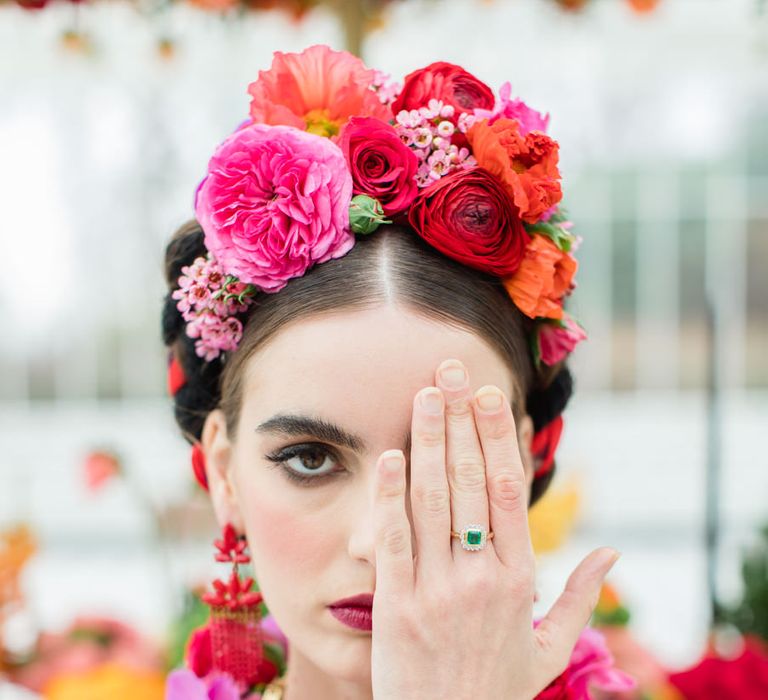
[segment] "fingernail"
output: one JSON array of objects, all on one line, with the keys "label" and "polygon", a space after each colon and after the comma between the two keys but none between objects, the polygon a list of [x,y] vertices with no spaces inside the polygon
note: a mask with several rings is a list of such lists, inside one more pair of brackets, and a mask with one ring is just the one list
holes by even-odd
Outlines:
[{"label": "fingernail", "polygon": [[382,460],[384,469],[387,473],[392,474],[399,472],[402,466],[402,454],[398,451],[391,451],[384,453]]},{"label": "fingernail", "polygon": [[620,552],[611,548],[610,547],[609,553],[605,555],[602,559],[601,563],[603,568],[605,572],[603,576],[607,575],[621,556]]},{"label": "fingernail", "polygon": [[503,400],[503,396],[501,392],[498,388],[491,386],[483,386],[476,392],[475,397],[479,407],[483,412],[493,413],[499,410],[502,406]]},{"label": "fingernail", "polygon": [[440,380],[447,388],[454,389],[460,389],[466,384],[467,376],[465,369],[458,361],[452,360],[444,364],[439,371]]},{"label": "fingernail", "polygon": [[440,414],[443,409],[443,394],[438,388],[428,388],[423,390],[420,395],[420,403],[422,407],[427,413],[434,414]]}]

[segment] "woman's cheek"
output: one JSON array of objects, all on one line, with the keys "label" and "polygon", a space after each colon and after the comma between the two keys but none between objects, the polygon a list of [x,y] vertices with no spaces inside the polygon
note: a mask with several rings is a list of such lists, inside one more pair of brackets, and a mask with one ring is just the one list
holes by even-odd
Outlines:
[{"label": "woman's cheek", "polygon": [[334,550],[339,548],[333,542],[333,520],[316,513],[312,513],[302,509],[307,503],[301,498],[292,499],[281,496],[270,499],[268,491],[258,492],[246,501],[244,516],[249,545],[257,576],[260,570],[266,573],[266,569],[288,569],[292,580],[299,571],[312,572],[323,567]]}]

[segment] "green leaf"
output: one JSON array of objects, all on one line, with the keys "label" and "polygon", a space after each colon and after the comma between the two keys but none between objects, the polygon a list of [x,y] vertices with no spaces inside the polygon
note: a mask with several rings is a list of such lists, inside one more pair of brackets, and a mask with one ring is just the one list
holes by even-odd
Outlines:
[{"label": "green leaf", "polygon": [[381,224],[389,224],[393,222],[385,218],[382,206],[379,201],[366,195],[356,195],[351,202],[349,212],[351,229],[354,233],[367,234],[373,233]]},{"label": "green leaf", "polygon": [[540,222],[536,224],[526,224],[525,227],[528,233],[544,235],[551,239],[558,248],[564,252],[570,252],[575,237],[568,231],[555,223],[554,225],[551,221],[545,222]]}]

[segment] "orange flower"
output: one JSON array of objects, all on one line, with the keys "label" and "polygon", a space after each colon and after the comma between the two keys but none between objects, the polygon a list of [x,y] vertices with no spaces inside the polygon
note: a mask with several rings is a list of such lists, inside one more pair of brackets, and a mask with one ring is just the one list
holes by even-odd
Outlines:
[{"label": "orange flower", "polygon": [[392,116],[370,87],[374,78],[374,71],[367,68],[361,60],[348,52],[335,51],[324,45],[315,45],[298,54],[275,52],[271,68],[260,72],[257,80],[249,85],[248,91],[252,98],[250,113],[254,122],[272,125],[288,125],[327,137],[336,136],[351,116],[373,116],[387,122]]},{"label": "orange flower", "polygon": [[521,136],[519,123],[516,119],[500,118],[490,125],[486,119],[476,123],[469,131],[467,136],[478,165],[492,173],[503,182],[525,222],[536,223],[544,212],[559,203],[562,197],[558,167],[559,149],[558,143],[542,132],[533,131]]},{"label": "orange flower", "polygon": [[137,698],[144,700],[163,700],[165,692],[165,679],[160,672],[135,669],[117,664],[110,663],[85,671],[62,674],[52,679],[43,690],[44,697],[48,700],[102,700],[106,698],[113,700],[126,700]]},{"label": "orange flower", "polygon": [[575,258],[569,254],[560,250],[548,237],[541,235],[533,235],[526,248],[525,254],[518,270],[511,276],[504,279],[503,284],[518,308],[530,318],[542,317],[556,319],[561,319],[564,313],[562,305],[563,297],[569,293],[573,287],[573,280],[578,264]]}]

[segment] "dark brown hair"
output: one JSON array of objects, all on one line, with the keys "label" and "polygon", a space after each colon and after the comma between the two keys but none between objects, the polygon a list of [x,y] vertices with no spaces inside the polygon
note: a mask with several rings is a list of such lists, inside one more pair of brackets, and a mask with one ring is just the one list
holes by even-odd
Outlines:
[{"label": "dark brown hair", "polygon": [[[195,355],[194,342],[184,331],[185,323],[170,294],[177,286],[182,267],[205,253],[202,231],[196,221],[190,221],[175,233],[166,250],[166,275],[169,287],[163,311],[163,339],[180,363],[188,382],[175,394],[175,417],[185,437],[191,442],[199,440],[207,413],[219,406],[225,414],[229,434],[234,437],[241,405],[245,363],[266,341],[288,323],[298,319],[342,309],[368,308],[390,300],[428,317],[474,333],[490,345],[508,365],[514,382],[513,410],[517,418],[528,412],[537,431],[562,412],[572,392],[571,377],[565,366],[543,376],[536,371],[528,344],[531,322],[515,306],[498,278],[462,265],[437,252],[406,226],[383,226],[371,235],[358,237],[353,248],[342,257],[316,265],[302,276],[292,279],[277,294],[261,293],[243,317],[244,333],[236,351],[208,363]],[[552,472],[533,482],[531,504],[544,492],[552,476]]]}]

